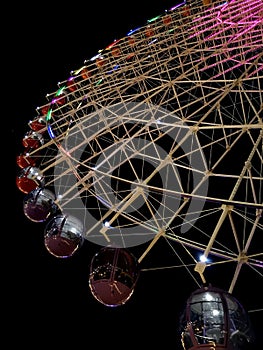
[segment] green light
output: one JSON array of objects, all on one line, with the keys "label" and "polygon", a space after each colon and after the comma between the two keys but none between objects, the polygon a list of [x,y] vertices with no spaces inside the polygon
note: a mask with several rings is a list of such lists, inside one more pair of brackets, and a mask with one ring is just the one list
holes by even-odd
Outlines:
[{"label": "green light", "polygon": [[103,80],[104,79],[100,79],[96,84],[97,87]]},{"label": "green light", "polygon": [[61,87],[56,93],[55,96],[60,96],[63,92],[63,91],[65,88],[65,86]]},{"label": "green light", "polygon": [[51,109],[49,109],[47,114],[46,117],[46,121],[47,121],[51,120],[52,114],[52,113]]},{"label": "green light", "polygon": [[158,16],[154,17],[146,22],[150,23],[153,22],[161,17],[159,14]]}]

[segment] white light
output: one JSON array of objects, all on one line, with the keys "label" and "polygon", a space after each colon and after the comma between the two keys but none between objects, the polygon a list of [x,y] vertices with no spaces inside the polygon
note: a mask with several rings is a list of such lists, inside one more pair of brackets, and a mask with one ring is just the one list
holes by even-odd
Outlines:
[{"label": "white light", "polygon": [[205,295],[205,299],[208,301],[212,301],[214,299],[212,295],[210,293],[206,293]]},{"label": "white light", "polygon": [[207,257],[205,255],[201,255],[199,258],[200,262],[204,262],[204,263],[208,261]]},{"label": "white light", "polygon": [[212,310],[213,317],[214,316],[218,316],[220,314],[219,310],[214,309],[215,310]]}]

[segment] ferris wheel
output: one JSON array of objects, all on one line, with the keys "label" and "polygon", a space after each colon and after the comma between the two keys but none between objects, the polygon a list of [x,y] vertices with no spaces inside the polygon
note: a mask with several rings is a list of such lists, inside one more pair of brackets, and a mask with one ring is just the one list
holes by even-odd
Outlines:
[{"label": "ferris wheel", "polygon": [[191,269],[199,274],[202,282],[206,282],[206,274],[210,267],[219,272],[222,266],[228,265],[226,277],[229,293],[233,291],[245,270],[262,282],[263,252],[262,241],[263,181],[263,17],[262,0],[202,1],[196,0],[179,4],[150,20],[144,25],[128,32],[126,36],[113,42],[95,56],[85,61],[83,66],[71,72],[69,77],[58,84],[58,88],[47,96],[48,101],[36,110],[37,114],[28,124],[29,129],[22,141],[24,150],[16,159],[20,169],[17,178],[17,186],[26,196],[24,206],[25,214],[33,221],[42,221],[52,218],[47,224],[45,245],[52,253],[61,254],[50,234],[60,225],[66,223],[72,244],[67,246],[71,256],[86,240],[104,247],[131,248],[142,245],[147,247],[138,259],[140,264],[154,246],[163,241],[174,254],[173,264]]}]

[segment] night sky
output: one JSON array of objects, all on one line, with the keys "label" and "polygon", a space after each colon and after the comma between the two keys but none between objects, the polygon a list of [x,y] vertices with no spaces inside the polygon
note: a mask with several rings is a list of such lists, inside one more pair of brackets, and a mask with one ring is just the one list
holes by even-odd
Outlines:
[{"label": "night sky", "polygon": [[[2,115],[4,122],[8,124],[11,138],[4,146],[4,152],[10,152],[11,156],[6,157],[11,164],[11,173],[5,168],[4,173],[10,183],[11,193],[4,208],[3,220],[8,215],[9,226],[1,231],[4,236],[4,259],[2,266],[6,280],[1,286],[5,289],[2,308],[6,308],[3,321],[5,325],[8,344],[7,349],[15,347],[37,348],[41,345],[59,349],[71,346],[75,349],[97,347],[108,347],[118,349],[140,347],[150,348],[158,342],[159,346],[180,349],[180,343],[177,332],[179,316],[187,298],[198,286],[187,277],[185,271],[163,270],[159,271],[141,272],[134,294],[125,305],[115,308],[107,308],[94,299],[89,290],[88,279],[90,259],[97,250],[96,245],[86,243],[72,259],[60,260],[48,254],[44,246],[42,233],[44,225],[30,222],[23,214],[22,209],[23,194],[19,192],[15,185],[17,169],[15,156],[21,151],[21,139],[28,129],[27,122],[34,118],[36,107],[46,103],[46,94],[55,90],[58,82],[66,79],[71,71],[83,65],[84,60],[90,58],[115,40],[127,34],[129,30],[144,24],[150,18],[161,13],[176,3],[172,1],[150,1],[147,8],[141,6],[142,2],[137,0],[132,2],[123,2],[118,5],[108,2],[80,2],[60,3],[54,7],[54,2],[41,2],[31,6],[21,3],[13,7],[9,5],[9,21],[6,30],[9,36],[5,40],[7,47],[4,51],[6,62],[2,69],[7,77],[6,101],[7,115]],[[253,298],[253,289],[257,288],[256,284],[245,291],[239,291],[239,295],[246,304],[246,297]],[[260,333],[262,311],[251,316],[257,332]],[[164,251],[161,243],[160,252],[153,252],[153,259],[157,259]],[[145,262],[146,266],[152,264],[150,255]]]}]

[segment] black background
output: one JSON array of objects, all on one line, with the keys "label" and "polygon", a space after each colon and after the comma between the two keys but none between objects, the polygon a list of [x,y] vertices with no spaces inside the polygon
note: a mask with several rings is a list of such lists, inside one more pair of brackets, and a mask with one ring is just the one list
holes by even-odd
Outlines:
[{"label": "black background", "polygon": [[[3,30],[3,44],[5,48],[2,53],[5,62],[2,67],[3,73],[6,78],[2,80],[5,97],[2,102],[7,110],[3,116],[2,122],[9,126],[11,133],[3,148],[3,153],[8,165],[4,171],[3,191],[8,189],[6,182],[11,182],[2,214],[4,222],[8,223],[7,228],[1,228],[4,237],[2,249],[4,259],[1,267],[6,280],[2,285],[4,296],[2,300],[3,318],[5,329],[3,335],[7,337],[8,349],[15,346],[33,348],[44,346],[60,349],[71,346],[75,348],[108,347],[117,349],[137,347],[170,346],[175,349],[181,349],[177,333],[179,315],[188,296],[198,286],[182,271],[167,270],[148,272],[142,272],[133,296],[125,305],[117,308],[107,308],[96,301],[90,293],[88,285],[89,262],[97,248],[91,244],[85,244],[79,253],[71,259],[60,261],[48,254],[43,243],[43,225],[30,222],[22,214],[22,202],[24,195],[18,191],[15,185],[17,170],[15,157],[22,149],[22,137],[28,130],[27,122],[36,116],[35,108],[46,103],[46,94],[57,90],[57,83],[67,78],[71,71],[83,65],[85,59],[90,58],[113,41],[127,34],[129,30],[146,23],[146,20],[161,13],[176,3],[172,1],[152,1],[145,4],[138,0],[131,2],[78,2],[38,2],[30,6],[24,3],[9,4],[6,12],[8,23]],[[246,298],[253,298],[253,289],[258,287],[247,285],[247,291],[239,291],[240,298],[246,305]],[[260,316],[262,312],[251,314],[252,321],[259,336],[262,323]],[[152,261],[146,261],[145,265],[151,265]],[[263,343],[259,340],[258,350]],[[165,253],[160,247],[160,255]]]}]

